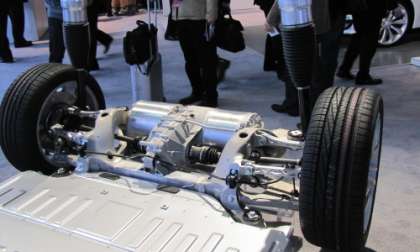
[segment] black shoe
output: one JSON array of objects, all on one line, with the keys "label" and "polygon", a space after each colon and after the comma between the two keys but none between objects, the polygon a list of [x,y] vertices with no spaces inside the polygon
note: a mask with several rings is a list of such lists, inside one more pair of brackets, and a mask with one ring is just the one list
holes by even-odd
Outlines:
[{"label": "black shoe", "polygon": [[0,56],[1,62],[4,63],[13,63],[14,61],[11,51],[10,50],[7,52],[3,54],[5,55]]},{"label": "black shoe", "polygon": [[336,75],[338,76],[336,77],[338,77],[345,80],[354,80],[355,78],[355,76],[348,71],[339,70]]},{"label": "black shoe", "polygon": [[180,99],[178,103],[184,105],[188,105],[196,103],[202,100],[202,97],[201,96],[192,94],[192,95],[185,97],[181,99]]},{"label": "black shoe", "polygon": [[198,104],[199,106],[208,107],[216,108],[218,107],[218,103],[217,98],[215,99],[204,99]]},{"label": "black shoe", "polygon": [[355,83],[357,85],[379,85],[383,83],[382,79],[376,78],[371,78],[373,77],[369,75],[364,77],[357,76]]},{"label": "black shoe", "polygon": [[218,59],[217,70],[217,83],[224,81],[226,72],[227,70],[230,66],[230,61],[226,60],[222,58],[220,58]]},{"label": "black shoe", "polygon": [[297,105],[295,106],[288,106],[283,103],[282,105],[276,104],[274,104],[271,106],[272,110],[278,113],[284,113],[294,117],[299,116],[299,111]]},{"label": "black shoe", "polygon": [[104,49],[103,53],[106,54],[109,52],[110,47],[113,42],[113,38],[111,38],[108,42],[104,44]]},{"label": "black shoe", "polygon": [[100,68],[98,64],[99,63],[96,63],[88,65],[87,70],[90,71],[96,71],[100,70]]},{"label": "black shoe", "polygon": [[278,113],[287,113],[287,106],[283,104],[274,104],[272,105],[271,106],[272,110]]},{"label": "black shoe", "polygon": [[29,47],[33,45],[32,41],[22,40],[23,41],[18,41],[14,43],[15,48],[20,48]]}]

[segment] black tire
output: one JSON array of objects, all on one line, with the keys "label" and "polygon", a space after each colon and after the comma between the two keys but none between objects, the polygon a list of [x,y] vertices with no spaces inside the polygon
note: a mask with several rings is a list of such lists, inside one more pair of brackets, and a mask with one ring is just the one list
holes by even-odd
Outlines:
[{"label": "black tire", "polygon": [[[334,87],[327,90],[320,96],[314,108],[306,137],[302,165],[300,185],[299,210],[301,226],[304,237],[310,242],[321,247],[342,251],[360,251],[365,244],[368,236],[375,198],[382,139],[383,115],[383,104],[381,96],[369,89],[355,88]],[[369,171],[373,180],[371,188],[372,196],[369,202],[366,194],[368,185]],[[368,202],[372,203],[366,214],[365,207]],[[375,138],[375,149],[373,147],[374,134],[377,134]],[[377,151],[375,155],[371,154],[373,149]],[[378,161],[371,165],[371,161]],[[376,168],[370,170],[370,166]]]},{"label": "black tire", "polygon": [[[39,114],[44,102],[54,90],[62,84],[68,82],[76,82],[77,78],[77,72],[72,66],[59,64],[43,64],[34,67],[26,71],[14,81],[5,93],[0,109],[0,145],[6,157],[10,163],[20,171],[32,170],[41,172],[45,174],[50,174],[56,171],[60,167],[56,167],[46,160],[41,152],[37,134]],[[99,105],[97,109],[105,109],[105,101],[101,89],[98,84],[92,76],[88,75],[87,80],[87,89],[96,99],[95,103]]]}]

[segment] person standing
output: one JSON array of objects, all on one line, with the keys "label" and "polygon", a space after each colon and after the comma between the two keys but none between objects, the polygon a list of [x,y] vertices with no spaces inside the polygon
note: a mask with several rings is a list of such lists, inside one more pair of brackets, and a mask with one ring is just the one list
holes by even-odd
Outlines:
[{"label": "person standing", "polygon": [[9,41],[7,37],[7,20],[9,7],[12,0],[3,0],[1,1],[0,2],[0,56],[1,62],[6,63],[10,63],[14,62],[13,56],[11,50],[10,51]]},{"label": "person standing", "polygon": [[9,10],[9,14],[11,19],[14,42],[14,44],[15,48],[19,48],[28,47],[33,45],[31,41],[26,40],[24,37],[24,29],[25,25],[24,12],[24,1],[22,0],[1,0],[4,1],[9,1],[10,3]]},{"label": "person standing", "polygon": [[[386,13],[389,2],[385,0],[366,0],[366,8],[360,8],[357,10],[352,11],[353,22],[356,33],[352,37],[343,61],[337,73],[337,76],[343,79],[350,80],[355,80],[355,85],[378,85],[383,83],[382,79],[374,78],[370,75],[370,71],[371,63],[377,49],[380,30],[382,24],[382,20]],[[357,57],[359,57],[359,70],[356,76],[355,76],[350,72]]]},{"label": "person standing", "polygon": [[173,13],[172,18],[177,21],[177,25],[180,44],[185,60],[185,69],[191,84],[192,90],[190,95],[180,100],[179,103],[186,105],[199,102],[200,106],[218,107],[217,78],[217,64],[218,60],[216,44],[214,40],[214,32],[212,32],[212,28],[218,16],[218,0],[173,0],[171,8]]}]

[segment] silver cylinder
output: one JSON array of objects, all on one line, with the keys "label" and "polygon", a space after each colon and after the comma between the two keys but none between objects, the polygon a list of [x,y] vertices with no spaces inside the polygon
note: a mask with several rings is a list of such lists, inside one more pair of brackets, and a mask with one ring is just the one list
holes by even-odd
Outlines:
[{"label": "silver cylinder", "polygon": [[140,135],[142,136],[146,136],[160,123],[163,118],[167,116],[172,112],[176,111],[177,105],[157,102],[144,101],[140,101],[134,104],[130,112],[128,126],[128,136],[136,136]]},{"label": "silver cylinder", "polygon": [[238,112],[218,110],[212,110],[208,112],[204,121],[205,127],[204,125],[202,139],[203,144],[210,145],[224,146],[237,131],[243,128],[251,127],[255,128],[259,128],[263,127],[262,119],[258,114],[252,113]]},{"label": "silver cylinder", "polygon": [[284,26],[294,26],[308,24],[313,22],[311,4],[312,6],[312,0],[277,0],[280,9],[281,15],[281,24]]},{"label": "silver cylinder", "polygon": [[88,0],[61,0],[61,5],[63,12],[63,20],[64,24],[81,24],[86,23],[88,22],[87,11],[88,4]]}]

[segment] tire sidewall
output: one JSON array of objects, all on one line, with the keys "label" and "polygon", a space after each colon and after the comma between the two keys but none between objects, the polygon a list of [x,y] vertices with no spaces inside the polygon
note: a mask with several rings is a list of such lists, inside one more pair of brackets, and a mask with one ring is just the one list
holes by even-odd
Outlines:
[{"label": "tire sidewall", "polygon": [[[384,113],[383,102],[381,98],[376,100],[374,110],[375,115],[372,120],[371,131],[372,133],[369,141],[370,144],[369,149],[372,154],[373,142],[375,135],[375,130],[378,117],[379,117],[381,125],[380,126],[379,150],[378,167],[378,171],[375,178],[376,182],[376,185],[374,189],[372,203],[372,208],[370,213],[368,225],[365,233],[363,233],[363,245],[365,245],[367,241],[372,221],[373,217],[374,208],[376,199],[376,194],[378,185],[378,181],[380,170],[381,159],[382,153],[382,146],[383,138],[382,140],[383,132],[383,127]],[[365,174],[366,180],[366,184],[364,189],[365,195],[368,187],[369,169],[369,165]],[[370,154],[368,165],[370,164],[372,157]],[[363,229],[363,224],[364,224],[362,219],[362,231]]]}]

